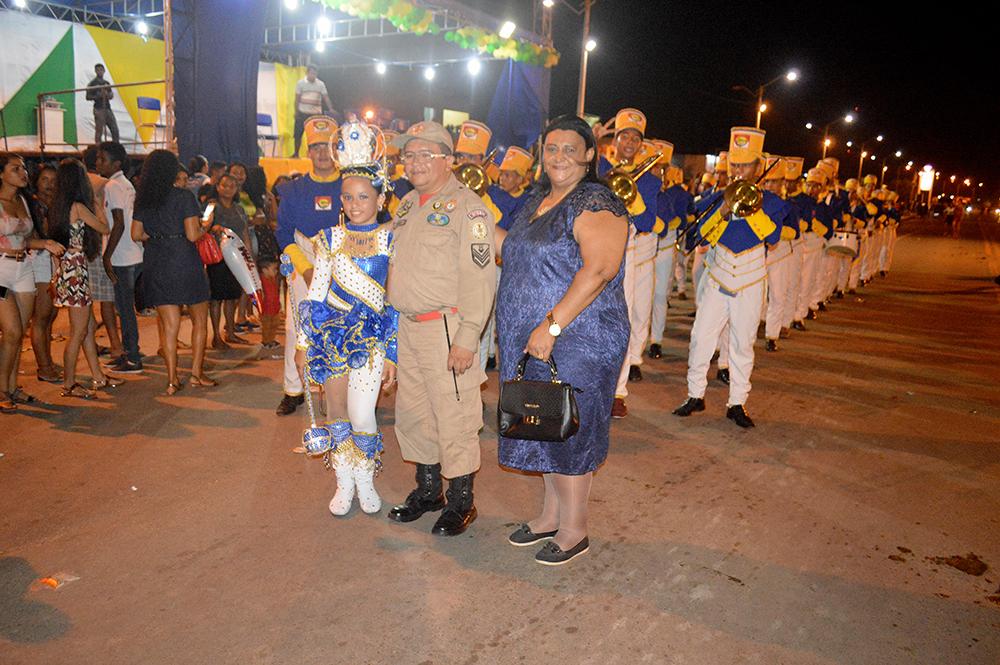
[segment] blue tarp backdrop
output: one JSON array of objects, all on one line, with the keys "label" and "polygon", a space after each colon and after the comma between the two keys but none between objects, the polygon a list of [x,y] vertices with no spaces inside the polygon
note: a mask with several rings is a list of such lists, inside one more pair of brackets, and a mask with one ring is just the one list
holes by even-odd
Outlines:
[{"label": "blue tarp backdrop", "polygon": [[256,121],[258,67],[264,32],[266,3],[242,0],[175,0],[172,4],[175,70],[176,132],[181,159],[185,161],[196,154],[202,154],[210,158],[256,164],[258,155]]},{"label": "blue tarp backdrop", "polygon": [[551,69],[527,65],[509,60],[499,80],[489,113],[487,124],[493,131],[492,140],[494,144],[505,146],[516,145],[527,148],[537,139],[548,119]]}]

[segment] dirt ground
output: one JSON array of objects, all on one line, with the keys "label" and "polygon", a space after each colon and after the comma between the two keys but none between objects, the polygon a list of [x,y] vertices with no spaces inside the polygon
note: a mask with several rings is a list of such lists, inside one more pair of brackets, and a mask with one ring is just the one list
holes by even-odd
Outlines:
[{"label": "dirt ground", "polygon": [[[207,663],[274,664],[387,663],[407,665],[493,663],[850,664],[995,664],[1000,662],[1000,298],[1000,224],[972,219],[956,241],[918,220],[907,220],[890,276],[843,300],[769,354],[759,344],[749,408],[758,428],[745,432],[724,418],[726,389],[712,380],[705,412],[681,421],[668,412],[683,400],[691,301],[673,300],[664,359],[644,364],[645,380],[630,387],[630,416],[613,424],[611,456],[596,476],[592,496],[590,553],[567,566],[549,569],[533,562],[534,548],[511,548],[505,536],[540,508],[541,480],[499,469],[493,423],[482,433],[483,465],[475,483],[479,518],[467,534],[448,540],[429,535],[432,515],[405,526],[355,510],[338,519],[326,511],[334,480],[320,462],[292,454],[306,416],[275,417],[282,362],[252,360],[252,348],[209,354],[218,389],[186,387],[177,397],[165,398],[163,365],[153,358],[145,374],[94,404],[59,397],[58,387],[35,381],[32,353],[25,354],[23,385],[42,401],[0,421],[0,664]],[[385,471],[376,483],[388,505],[404,498],[414,469],[401,461],[394,435],[391,398],[378,411],[386,433]],[[143,352],[156,352],[155,320],[141,319]],[[32,583],[59,572],[79,577],[55,590]],[[486,412],[496,409],[496,373],[490,373]]]}]

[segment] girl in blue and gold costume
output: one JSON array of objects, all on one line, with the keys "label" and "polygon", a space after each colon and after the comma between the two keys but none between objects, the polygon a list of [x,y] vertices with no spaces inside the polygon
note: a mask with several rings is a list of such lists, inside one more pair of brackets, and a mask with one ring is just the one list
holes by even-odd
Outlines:
[{"label": "girl in blue and gold costume", "polygon": [[334,515],[345,515],[350,509],[355,492],[365,513],[378,512],[382,503],[373,483],[383,444],[374,413],[381,386],[390,386],[395,380],[397,313],[386,301],[385,288],[392,247],[392,233],[389,225],[380,225],[376,218],[385,201],[388,185],[383,163],[384,141],[379,130],[358,121],[341,126],[337,149],[342,181],[341,202],[347,221],[314,235],[315,263],[306,299],[298,305],[299,323],[296,363],[309,382],[324,386],[329,421],[324,425],[329,434],[320,445],[307,447],[312,454],[325,454],[337,477],[337,489],[329,508]]}]

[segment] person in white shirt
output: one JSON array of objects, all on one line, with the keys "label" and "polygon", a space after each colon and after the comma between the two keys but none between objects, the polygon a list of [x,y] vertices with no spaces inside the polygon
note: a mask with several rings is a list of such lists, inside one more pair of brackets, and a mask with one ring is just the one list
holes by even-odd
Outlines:
[{"label": "person in white shirt", "polygon": [[318,70],[315,65],[308,65],[306,77],[296,83],[295,96],[294,156],[298,157],[303,134],[305,120],[314,115],[320,115],[324,113],[324,107],[332,116],[333,106],[329,98],[325,83],[317,78]]},{"label": "person in white shirt", "polygon": [[104,204],[106,216],[111,228],[104,254],[104,262],[112,267],[107,271],[114,285],[115,306],[121,326],[123,354],[112,362],[108,369],[115,373],[140,373],[142,369],[135,304],[135,286],[142,269],[143,247],[132,239],[130,231],[132,222],[135,194],[135,189],[122,170],[128,163],[128,157],[123,145],[115,142],[104,142],[98,147],[97,164],[98,172],[107,179],[104,189]]}]

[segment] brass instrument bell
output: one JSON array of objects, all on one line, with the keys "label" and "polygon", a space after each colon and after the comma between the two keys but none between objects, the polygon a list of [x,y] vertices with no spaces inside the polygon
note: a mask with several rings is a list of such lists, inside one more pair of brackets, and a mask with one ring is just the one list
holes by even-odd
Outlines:
[{"label": "brass instrument bell", "polygon": [[745,218],[760,210],[763,200],[763,191],[758,185],[744,180],[735,180],[724,189],[723,199],[732,214],[738,217]]},{"label": "brass instrument bell", "polygon": [[633,169],[627,170],[620,166],[612,170],[605,179],[605,183],[611,190],[627,207],[633,203],[638,195],[636,181],[654,166],[662,153],[656,152]]},{"label": "brass instrument bell", "polygon": [[[484,166],[478,164],[469,163],[458,166],[455,170],[456,179],[479,196],[482,197],[486,192],[491,183],[489,178],[486,173]],[[492,160],[498,149],[495,148],[484,158],[483,163],[485,164]]]}]

